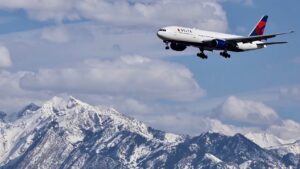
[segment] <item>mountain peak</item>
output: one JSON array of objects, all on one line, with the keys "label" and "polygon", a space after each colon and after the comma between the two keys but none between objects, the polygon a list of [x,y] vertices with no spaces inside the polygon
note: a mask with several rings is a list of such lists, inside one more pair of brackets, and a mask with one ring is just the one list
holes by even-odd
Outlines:
[{"label": "mountain peak", "polygon": [[88,104],[81,101],[72,96],[69,96],[68,100],[67,101],[67,108],[71,108],[76,106],[79,105],[88,105]]},{"label": "mountain peak", "polygon": [[71,96],[67,98],[58,97],[54,97],[48,101],[42,106],[41,111],[43,115],[47,115],[52,117],[58,121],[61,125],[65,125],[67,120],[68,125],[74,125],[73,128],[78,128],[78,127],[87,129],[89,128],[93,128],[93,130],[98,130],[101,125],[104,125],[103,122],[108,124],[104,124],[113,126],[117,130],[124,130],[140,134],[141,135],[148,139],[152,139],[153,135],[150,131],[148,126],[141,122],[135,119],[126,116],[120,113],[114,109],[105,107],[93,106],[83,102]]},{"label": "mountain peak", "polygon": [[41,108],[44,113],[49,114],[55,113],[56,115],[60,116],[62,112],[66,112],[66,110],[75,108],[76,106],[86,109],[90,109],[94,107],[90,105],[79,100],[74,97],[71,96],[67,97],[60,97],[54,96],[54,97],[44,103]]},{"label": "mountain peak", "polygon": [[54,97],[44,103],[44,105],[49,106],[55,107],[59,106],[64,105],[66,106],[68,102],[77,102],[77,98],[76,100],[75,98],[71,96],[67,97],[62,97],[54,96]]}]

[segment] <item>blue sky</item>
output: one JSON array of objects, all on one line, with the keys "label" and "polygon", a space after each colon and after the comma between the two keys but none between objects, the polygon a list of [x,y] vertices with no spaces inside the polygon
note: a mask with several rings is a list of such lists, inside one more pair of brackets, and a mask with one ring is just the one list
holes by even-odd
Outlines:
[{"label": "blue sky", "polygon": [[[95,105],[111,106],[124,113],[137,118],[156,128],[187,134],[197,134],[206,130],[214,130],[227,133],[238,132],[253,132],[257,131],[268,132],[283,138],[290,138],[300,127],[299,105],[300,97],[300,53],[298,45],[300,24],[296,19],[299,2],[295,0],[283,3],[282,1],[234,0],[173,1],[141,0],[111,2],[100,0],[36,2],[32,0],[24,2],[13,0],[8,2],[0,2],[0,56],[1,90],[0,102],[1,109],[7,112],[14,112],[27,103],[34,102],[40,104],[56,95],[63,96],[71,95]],[[242,35],[248,35],[260,17],[265,14],[270,15],[265,33],[275,33],[295,30],[295,34],[278,37],[269,41],[290,41],[285,45],[272,46],[266,49],[242,53],[232,53],[232,58],[227,60],[219,56],[217,52],[207,52],[209,59],[201,60],[195,56],[198,50],[192,49],[182,52],[164,51],[164,45],[156,36],[157,29],[169,25],[181,25]],[[291,135],[285,136],[279,134],[287,129]]]}]

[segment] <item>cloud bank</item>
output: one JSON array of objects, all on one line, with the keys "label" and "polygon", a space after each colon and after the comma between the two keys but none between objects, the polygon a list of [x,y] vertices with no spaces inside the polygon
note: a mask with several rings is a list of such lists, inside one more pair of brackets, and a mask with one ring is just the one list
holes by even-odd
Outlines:
[{"label": "cloud bank", "polygon": [[[193,26],[206,29],[225,31],[227,28],[226,14],[220,4],[215,0],[204,0],[200,1],[196,0],[189,0],[185,1],[177,0],[158,0],[148,1],[130,0],[132,1],[124,0],[117,1],[103,0],[55,0],[49,1],[29,0],[25,1],[21,0],[12,0],[8,1],[0,1],[0,9],[12,9],[14,10],[21,9],[25,10],[32,19],[43,21],[53,20],[57,22],[82,20],[83,19],[91,20],[103,23],[121,26],[132,26],[137,27],[152,26],[158,26],[174,24],[182,24],[188,26]],[[183,5],[186,8],[182,8]]]},{"label": "cloud bank", "polygon": [[173,63],[169,63],[161,60],[154,60],[146,57],[138,56],[124,56],[117,59],[109,60],[92,60],[86,61],[74,67],[58,69],[42,69],[35,73],[27,73],[21,80],[21,86],[26,89],[31,90],[49,90],[58,93],[62,92],[79,93],[85,93],[105,95],[118,95],[138,98],[141,99],[163,99],[177,101],[191,101],[205,95],[205,90],[199,87],[198,83],[194,79],[192,74],[188,69],[181,65]]},{"label": "cloud bank", "polygon": [[8,49],[4,46],[1,46],[0,44],[0,68],[6,68],[12,66],[12,63],[10,53]]},{"label": "cloud bank", "polygon": [[47,40],[51,42],[62,43],[68,42],[70,38],[69,37],[67,30],[62,26],[58,26],[60,27],[47,28],[43,30],[41,34],[41,38]]},{"label": "cloud bank", "polygon": [[148,123],[168,131],[175,131],[179,133],[186,133],[186,131],[193,135],[197,135],[203,132],[212,131],[222,133],[228,135],[233,135],[237,133],[247,134],[248,133],[267,133],[285,140],[289,140],[300,139],[300,135],[299,130],[300,124],[290,119],[284,119],[280,118],[277,112],[276,112],[270,107],[261,102],[241,99],[235,96],[230,96],[221,104],[216,106],[215,113],[211,116],[205,116],[202,114],[187,112],[174,111],[174,112],[167,114],[160,114],[150,118],[148,116],[142,117],[138,117],[148,122]]},{"label": "cloud bank", "polygon": [[246,124],[255,125],[259,125],[263,126],[272,124],[276,122],[279,118],[276,112],[271,108],[260,102],[253,101],[249,100],[243,100],[238,98],[234,96],[230,96],[230,97],[226,99],[224,103],[217,109],[216,113],[218,117],[219,118],[224,121],[232,121]]}]

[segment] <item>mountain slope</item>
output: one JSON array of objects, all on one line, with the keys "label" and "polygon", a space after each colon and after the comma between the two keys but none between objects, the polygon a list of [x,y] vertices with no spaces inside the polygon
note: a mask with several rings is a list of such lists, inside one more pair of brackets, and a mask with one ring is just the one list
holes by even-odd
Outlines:
[{"label": "mountain slope", "polygon": [[182,136],[153,129],[134,119],[125,116],[112,109],[108,108],[94,107],[75,99],[71,97],[66,100],[56,97],[45,103],[42,107],[30,106],[25,111],[19,118],[11,122],[0,122],[0,168],[111,168],[250,168],[285,168],[289,166],[296,168],[299,163],[299,157],[293,156],[285,159],[275,152],[264,149],[260,147],[242,135],[238,134],[231,137],[216,133],[205,133],[196,137]]},{"label": "mountain slope", "polygon": [[273,146],[268,149],[276,150],[279,153],[283,155],[290,153],[295,154],[296,154],[300,155],[300,140],[295,141],[294,143],[284,144],[276,146]]}]

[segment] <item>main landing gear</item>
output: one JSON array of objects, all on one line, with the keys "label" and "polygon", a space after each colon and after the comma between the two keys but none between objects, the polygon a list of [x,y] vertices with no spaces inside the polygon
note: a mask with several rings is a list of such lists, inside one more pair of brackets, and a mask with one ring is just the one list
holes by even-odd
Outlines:
[{"label": "main landing gear", "polygon": [[227,59],[228,58],[232,57],[230,56],[231,55],[227,53],[227,51],[223,51],[225,52],[220,52],[220,55]]},{"label": "main landing gear", "polygon": [[197,56],[202,59],[207,59],[208,58],[207,55],[204,54],[204,50],[202,49],[200,49],[200,53],[197,53]]}]

